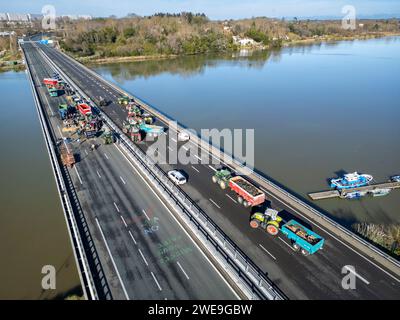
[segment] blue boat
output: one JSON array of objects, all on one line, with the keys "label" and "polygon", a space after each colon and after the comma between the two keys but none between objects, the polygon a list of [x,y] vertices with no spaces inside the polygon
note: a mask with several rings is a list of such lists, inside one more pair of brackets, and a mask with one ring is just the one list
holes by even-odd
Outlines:
[{"label": "blue boat", "polygon": [[373,176],[366,174],[359,174],[356,172],[352,173],[345,174],[342,178],[332,179],[331,180],[331,186],[332,188],[343,189],[347,189],[360,187],[364,186],[368,184],[372,181],[373,177]]}]

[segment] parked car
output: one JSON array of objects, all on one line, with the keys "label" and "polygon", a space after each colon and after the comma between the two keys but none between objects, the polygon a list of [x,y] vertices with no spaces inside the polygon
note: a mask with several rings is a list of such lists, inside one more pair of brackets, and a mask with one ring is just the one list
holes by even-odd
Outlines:
[{"label": "parked car", "polygon": [[178,170],[172,170],[168,172],[168,176],[172,181],[178,185],[181,185],[186,183],[187,181],[186,177]]}]

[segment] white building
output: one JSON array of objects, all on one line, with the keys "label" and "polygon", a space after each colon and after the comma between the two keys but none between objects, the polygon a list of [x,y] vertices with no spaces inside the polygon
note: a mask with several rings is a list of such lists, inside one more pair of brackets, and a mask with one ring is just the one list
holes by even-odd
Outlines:
[{"label": "white building", "polygon": [[241,46],[255,46],[260,44],[254,40],[250,38],[242,38],[238,36],[233,36],[233,40],[235,44],[237,44]]}]

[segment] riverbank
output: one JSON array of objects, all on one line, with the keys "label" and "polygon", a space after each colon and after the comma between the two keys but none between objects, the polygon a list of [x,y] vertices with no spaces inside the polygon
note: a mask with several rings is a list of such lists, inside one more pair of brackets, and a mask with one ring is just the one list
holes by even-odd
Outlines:
[{"label": "riverbank", "polygon": [[[164,54],[133,56],[124,56],[102,57],[96,55],[85,57],[77,57],[63,50],[66,53],[70,55],[75,59],[80,62],[87,65],[99,65],[113,63],[119,63],[143,61],[172,59],[184,56],[188,56],[188,54],[180,54],[182,55],[172,54],[168,55]],[[285,41],[282,43],[281,48],[293,46],[309,45],[319,43],[325,43],[343,41],[348,41],[365,40],[396,36],[400,36],[400,32],[395,33],[391,32],[384,32],[386,33],[361,34],[353,36],[337,36],[331,35],[314,37],[305,39],[300,39]],[[253,50],[266,50],[279,49],[279,48],[267,46],[259,46],[255,47],[247,46],[240,47],[236,50],[232,50],[231,52],[237,52],[244,49]],[[197,54],[191,54],[192,56]]]}]

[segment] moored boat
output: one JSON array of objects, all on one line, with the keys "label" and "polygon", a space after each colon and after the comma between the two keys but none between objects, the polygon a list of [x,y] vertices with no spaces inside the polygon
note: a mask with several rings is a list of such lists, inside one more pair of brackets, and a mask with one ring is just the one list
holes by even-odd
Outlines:
[{"label": "moored boat", "polygon": [[372,181],[373,177],[372,175],[364,174],[359,174],[356,172],[352,173],[345,174],[342,178],[332,179],[331,180],[331,186],[332,188],[343,189],[347,189],[360,187],[364,186],[368,184]]},{"label": "moored boat", "polygon": [[382,189],[375,189],[370,191],[371,195],[375,197],[384,196],[388,195],[391,191],[391,189],[386,188],[386,189],[384,188]]}]

